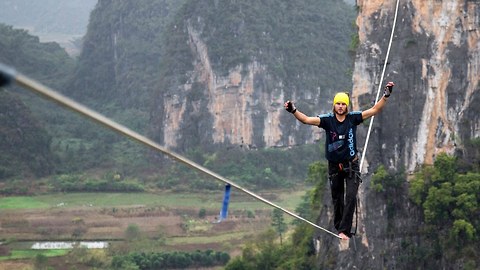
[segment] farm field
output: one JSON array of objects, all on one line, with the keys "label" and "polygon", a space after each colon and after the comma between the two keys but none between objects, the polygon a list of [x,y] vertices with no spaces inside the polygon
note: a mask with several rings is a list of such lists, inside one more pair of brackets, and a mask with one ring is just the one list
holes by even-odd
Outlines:
[{"label": "farm field", "polygon": [[[224,193],[220,190],[218,192],[202,193],[174,193],[170,192],[152,193],[58,193],[34,196],[24,196],[0,197],[0,209],[4,210],[11,209],[46,209],[80,207],[88,206],[93,207],[135,206],[143,206],[147,207],[154,206],[173,207],[171,208],[193,207],[216,208],[220,207]],[[292,192],[286,191],[276,191],[260,194],[263,197],[279,204],[286,208],[294,208],[300,203],[301,197],[304,193],[304,189]],[[230,210],[246,209],[265,210],[270,209],[270,207],[242,193],[233,190],[230,202]]]},{"label": "farm field", "polygon": [[[217,217],[221,207],[224,192],[208,193],[173,193],[169,192],[149,193],[60,193],[31,196],[0,197],[0,239],[13,249],[11,255],[20,258],[29,257],[18,255],[25,253],[30,254],[26,249],[29,243],[36,241],[109,241],[114,245],[124,241],[128,227],[135,226],[143,237],[150,239],[163,239],[158,248],[162,250],[194,251],[210,249],[227,252],[233,255],[239,254],[243,243],[269,228],[271,223],[271,214],[272,208],[242,193],[232,190],[228,219],[218,223]],[[296,191],[277,191],[261,194],[261,196],[293,212],[304,194],[303,188]],[[12,262],[13,257],[0,257],[0,269],[7,264]],[[286,222],[290,222],[291,218],[285,215]]]}]

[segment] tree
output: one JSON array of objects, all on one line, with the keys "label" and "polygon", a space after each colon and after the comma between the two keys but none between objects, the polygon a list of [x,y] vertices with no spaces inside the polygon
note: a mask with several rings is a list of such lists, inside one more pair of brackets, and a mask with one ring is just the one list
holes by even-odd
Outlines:
[{"label": "tree", "polygon": [[230,262],[228,264],[225,268],[227,270],[246,270],[253,269],[253,268],[249,266],[249,265],[245,260],[240,257],[237,257]]},{"label": "tree", "polygon": [[115,269],[132,270],[138,270],[140,269],[136,263],[131,260],[130,259],[129,257],[125,256],[119,256],[117,255],[113,257],[111,264],[111,269]]},{"label": "tree", "polygon": [[415,176],[410,185],[409,192],[412,200],[418,205],[422,207],[426,224],[431,228],[428,230],[433,232],[428,236],[431,241],[430,245],[435,245],[441,248],[437,249],[450,260],[465,260],[466,264],[476,264],[475,259],[475,253],[471,252],[477,248],[479,237],[477,229],[480,225],[478,216],[480,201],[480,177],[479,173],[465,172],[463,166],[458,166],[458,162],[466,162],[442,153],[437,156],[433,166],[424,166]]},{"label": "tree", "polygon": [[324,191],[325,186],[327,182],[328,176],[328,172],[327,163],[318,161],[309,165],[307,178],[305,182],[314,184],[314,188],[311,192],[310,203],[312,207],[312,211],[314,212],[318,211],[320,206],[317,202],[321,202]]},{"label": "tree", "polygon": [[275,208],[272,213],[272,221],[271,225],[275,228],[276,232],[279,234],[280,238],[280,243],[282,246],[282,236],[285,231],[286,233],[287,227],[288,229],[287,225],[284,220],[283,213],[280,209]]},{"label": "tree", "polygon": [[204,219],[206,216],[206,210],[205,208],[201,208],[199,211],[198,216],[199,218]]},{"label": "tree", "polygon": [[141,234],[139,226],[136,224],[129,224],[125,232],[125,240],[130,241],[136,240],[140,238],[141,236]]},{"label": "tree", "polygon": [[371,184],[372,189],[377,192],[384,192],[385,190],[385,188],[383,184],[382,184],[388,176],[388,174],[383,165],[381,165],[376,171],[372,177]]},{"label": "tree", "polygon": [[439,225],[443,224],[446,220],[450,220],[450,214],[453,207],[454,200],[455,200],[452,193],[453,189],[451,183],[447,182],[438,187],[433,186],[429,188],[427,197],[423,205],[424,210],[425,218],[428,223],[439,224]]},{"label": "tree", "polygon": [[453,228],[451,232],[451,237],[453,237],[455,242],[459,243],[463,243],[466,242],[461,240],[466,239],[467,241],[471,240],[474,240],[475,230],[475,229],[472,224],[462,219],[460,220],[456,220],[453,225]]},{"label": "tree", "polygon": [[46,255],[42,254],[38,254],[35,256],[34,265],[34,269],[37,270],[41,270],[46,269],[48,261],[48,257]]},{"label": "tree", "polygon": [[451,181],[454,179],[457,169],[457,160],[455,157],[447,155],[446,153],[440,153],[436,158],[434,162],[435,172],[432,178],[434,182],[440,182],[440,183],[444,182]]}]

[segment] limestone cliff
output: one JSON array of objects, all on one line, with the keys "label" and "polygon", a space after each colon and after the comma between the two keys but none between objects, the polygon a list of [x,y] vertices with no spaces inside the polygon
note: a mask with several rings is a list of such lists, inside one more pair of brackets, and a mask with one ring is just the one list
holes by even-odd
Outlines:
[{"label": "limestone cliff", "polygon": [[[164,121],[164,143],[170,147],[177,147],[181,137],[204,136],[202,142],[208,142],[214,144],[225,144],[244,145],[248,148],[282,146],[286,145],[282,140],[281,117],[285,115],[283,109],[283,101],[287,98],[295,98],[295,96],[287,97],[281,82],[274,85],[269,85],[274,81],[266,66],[256,61],[249,63],[246,67],[238,66],[232,69],[225,75],[219,74],[214,71],[211,64],[207,46],[202,40],[199,33],[190,25],[188,25],[188,43],[192,52],[194,67],[188,79],[191,83],[187,83],[182,86],[183,92],[165,96],[164,100],[166,117]],[[183,122],[185,117],[202,113],[211,120],[206,124],[205,119],[199,119],[197,130],[189,134],[185,134]],[[188,94],[200,90],[193,87],[202,84],[203,99],[191,100],[187,98]],[[291,135],[289,144],[297,144],[312,143],[312,135],[300,143]],[[309,91],[303,95],[314,97],[319,97],[318,91]],[[311,103],[319,103],[313,97]]]},{"label": "limestone cliff", "polygon": [[[213,116],[211,124],[202,128],[209,129],[212,143],[224,143],[227,141],[233,144],[252,144],[253,126],[251,115],[251,110],[248,105],[253,103],[253,83],[251,79],[258,69],[252,66],[248,67],[248,73],[245,79],[240,70],[232,70],[227,76],[218,76],[213,70],[211,64],[207,46],[202,40],[199,33],[193,29],[192,25],[187,25],[188,37],[189,45],[193,56],[194,68],[189,80],[199,82],[199,81],[206,86],[204,108],[200,105],[201,101],[193,102],[191,110],[187,112],[188,99],[184,98],[179,99],[179,94],[168,96],[164,99],[166,114],[172,117],[167,117],[164,122],[164,134],[165,142],[169,147],[177,147],[176,134],[182,134],[181,122],[186,112],[189,114],[201,111],[203,110]],[[188,83],[183,86],[186,92],[196,91],[198,89],[192,89],[192,83]]]},{"label": "limestone cliff", "polygon": [[[480,76],[479,1],[412,1],[400,1],[397,25],[384,81],[395,81],[397,85],[389,105],[376,121],[372,142],[372,149],[368,149],[368,160],[380,162],[392,168],[403,169],[412,172],[420,164],[432,164],[434,157],[440,152],[454,153],[461,150],[464,141],[480,135],[479,101],[480,97],[479,80]],[[392,26],[396,1],[388,1],[358,0],[360,12],[357,21],[359,29],[360,47],[357,53],[353,78],[354,84],[353,94],[356,107],[365,107],[373,100],[378,86]]]},{"label": "limestone cliff", "polygon": [[[172,25],[167,38],[165,57],[160,65],[168,67],[160,74],[152,115],[152,137],[168,147],[184,150],[193,147],[227,145],[239,145],[247,149],[312,144],[320,137],[321,129],[304,127],[283,109],[283,102],[288,99],[294,100],[303,111],[312,114],[322,113],[331,109],[332,92],[350,88],[350,77],[347,72],[351,63],[347,48],[354,30],[350,23],[354,18],[354,9],[340,1],[305,1],[269,3],[254,1],[234,2],[201,1],[188,3]],[[330,15],[333,10],[337,16]]]}]

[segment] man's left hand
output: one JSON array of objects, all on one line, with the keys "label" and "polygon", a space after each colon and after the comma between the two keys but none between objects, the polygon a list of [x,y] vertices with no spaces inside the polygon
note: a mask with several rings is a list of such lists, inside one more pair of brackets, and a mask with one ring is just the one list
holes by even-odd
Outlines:
[{"label": "man's left hand", "polygon": [[393,90],[393,86],[396,85],[392,82],[388,82],[385,87],[384,90],[384,95],[387,99],[390,96]]}]

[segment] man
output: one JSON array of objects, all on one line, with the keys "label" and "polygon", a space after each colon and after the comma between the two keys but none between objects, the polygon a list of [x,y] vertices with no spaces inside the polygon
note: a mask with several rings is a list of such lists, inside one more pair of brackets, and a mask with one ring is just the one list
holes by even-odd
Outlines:
[{"label": "man", "polygon": [[356,144],[356,127],[366,119],[379,113],[386,103],[392,91],[394,83],[390,81],[385,87],[383,97],[372,107],[364,111],[358,111],[348,112],[349,98],[348,93],[337,93],[334,98],[333,103],[333,112],[314,117],[308,116],[296,109],[294,103],[290,101],[286,101],[284,105],[285,109],[296,117],[301,123],[317,126],[324,129],[326,133],[325,151],[328,162],[328,169],[334,212],[334,225],[338,232],[341,239],[347,240],[352,236],[351,231],[353,217],[356,205],[356,198],[359,185],[361,181],[360,177],[359,163]]}]

